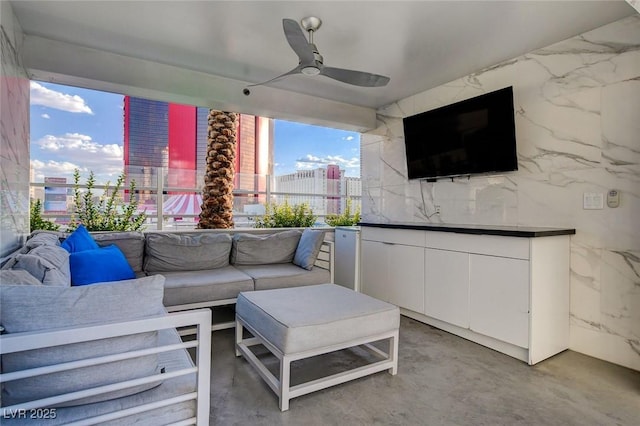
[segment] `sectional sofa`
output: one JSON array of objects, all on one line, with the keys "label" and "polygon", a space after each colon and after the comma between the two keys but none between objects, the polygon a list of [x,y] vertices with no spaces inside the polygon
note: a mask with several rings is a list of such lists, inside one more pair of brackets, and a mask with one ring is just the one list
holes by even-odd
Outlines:
[{"label": "sectional sofa", "polygon": [[[255,230],[164,232],[108,232],[90,234],[98,249],[67,252],[70,235],[50,232],[35,232],[20,250],[4,260],[0,274],[0,320],[4,333],[0,338],[2,396],[0,416],[3,424],[62,424],[94,417],[94,424],[157,424],[168,421],[189,424],[207,424],[209,416],[210,329],[229,327],[234,323],[211,324],[211,310],[202,308],[235,303],[238,292],[332,282],[332,230],[287,229],[283,230]],[[183,342],[177,331],[187,329],[194,330],[196,339]],[[190,348],[195,352],[195,364],[186,350]],[[119,274],[126,279],[110,279]],[[82,281],[92,275],[93,282]]]}]

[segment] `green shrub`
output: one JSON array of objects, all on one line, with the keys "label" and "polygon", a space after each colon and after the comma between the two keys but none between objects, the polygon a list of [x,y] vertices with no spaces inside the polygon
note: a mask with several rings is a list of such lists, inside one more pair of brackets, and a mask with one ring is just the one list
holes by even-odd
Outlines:
[{"label": "green shrub", "polygon": [[266,211],[264,215],[256,220],[255,228],[274,228],[297,227],[312,227],[317,218],[307,203],[298,204],[292,206],[286,201],[280,205],[270,203],[266,205]]},{"label": "green shrub", "polygon": [[90,231],[135,231],[144,229],[144,224],[147,218],[146,213],[137,213],[138,202],[135,196],[135,181],[131,181],[129,190],[131,197],[130,202],[125,202],[120,194],[125,178],[125,174],[121,172],[114,187],[110,188],[110,182],[106,183],[103,195],[95,202],[93,191],[95,184],[95,176],[91,171],[86,184],[87,189],[83,192],[79,187],[80,175],[77,168],[74,172],[74,208],[68,230],[75,230],[81,223]]},{"label": "green shrub", "polygon": [[325,221],[328,225],[333,226],[350,226],[357,225],[360,221],[360,208],[358,207],[355,212],[351,215],[351,199],[347,199],[346,202],[345,210],[341,215],[331,214],[326,216]]},{"label": "green shrub", "polygon": [[36,230],[44,230],[55,231],[59,230],[60,226],[53,222],[42,217],[42,202],[38,199],[30,201],[30,231],[32,232]]}]

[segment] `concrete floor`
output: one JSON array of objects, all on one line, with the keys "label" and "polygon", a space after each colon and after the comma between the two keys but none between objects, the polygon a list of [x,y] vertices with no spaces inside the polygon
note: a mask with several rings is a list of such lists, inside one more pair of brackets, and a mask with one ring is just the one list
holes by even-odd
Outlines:
[{"label": "concrete floor", "polygon": [[[640,425],[640,373],[574,352],[567,351],[531,367],[520,361],[403,316],[400,331],[399,373],[395,376],[383,372],[291,400],[289,411],[280,413],[276,396],[245,360],[234,356],[234,330],[214,331],[211,391],[211,425],[516,425]],[[319,372],[337,371],[346,365],[356,366],[364,352],[356,349],[300,362],[292,373],[293,382],[315,378]],[[270,367],[277,368],[274,361]]]}]

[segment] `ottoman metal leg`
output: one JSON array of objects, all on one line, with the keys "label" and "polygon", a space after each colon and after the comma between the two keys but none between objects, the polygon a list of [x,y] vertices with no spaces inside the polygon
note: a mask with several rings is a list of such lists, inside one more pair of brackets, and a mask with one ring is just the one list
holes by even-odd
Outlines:
[{"label": "ottoman metal leg", "polygon": [[[241,354],[256,370],[278,397],[280,410],[285,411],[289,409],[289,403],[290,399],[378,372],[387,370],[392,375],[397,374],[398,348],[398,329],[373,336],[367,336],[344,343],[316,348],[312,350],[295,353],[284,353],[266,339],[249,324],[240,317],[236,315],[236,355]],[[367,365],[291,387],[290,382],[291,362],[352,347],[362,345],[380,356],[382,359]],[[255,345],[263,345],[280,361],[279,377],[275,377],[249,348]],[[388,340],[388,351],[381,350],[370,344],[380,340]],[[254,337],[246,339],[243,338],[243,328],[247,329]]]}]

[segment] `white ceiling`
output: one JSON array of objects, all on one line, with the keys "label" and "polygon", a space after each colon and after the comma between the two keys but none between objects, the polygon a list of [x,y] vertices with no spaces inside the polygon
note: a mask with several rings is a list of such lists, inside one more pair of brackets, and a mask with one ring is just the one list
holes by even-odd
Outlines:
[{"label": "white ceiling", "polygon": [[12,1],[13,10],[25,34],[147,60],[249,83],[261,82],[286,72],[297,65],[297,59],[283,35],[282,18],[300,19],[311,14],[320,17],[324,23],[315,36],[315,42],[328,66],[360,70],[390,76],[391,82],[383,88],[359,88],[319,76],[292,76],[275,83],[271,87],[368,108],[377,108],[538,48],[546,46],[636,13],[625,0],[613,1],[418,1],[347,1],[223,1]]}]

